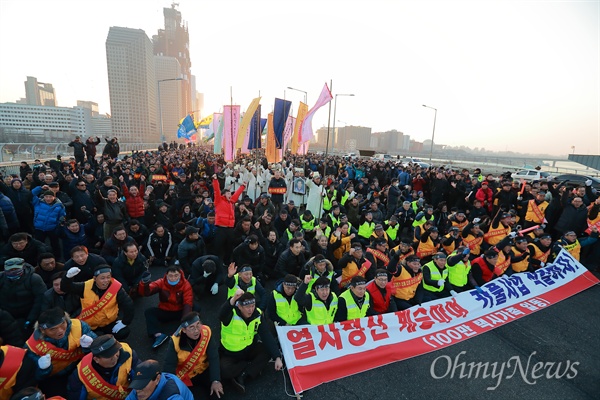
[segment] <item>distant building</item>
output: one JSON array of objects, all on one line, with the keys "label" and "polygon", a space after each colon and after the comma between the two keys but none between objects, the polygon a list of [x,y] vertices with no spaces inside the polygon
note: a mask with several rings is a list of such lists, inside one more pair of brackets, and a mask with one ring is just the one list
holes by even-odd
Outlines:
[{"label": "distant building", "polygon": [[423,150],[423,144],[422,142],[418,142],[414,140],[411,140],[410,143],[409,148],[409,152],[412,153],[421,153]]},{"label": "distant building", "polygon": [[78,107],[82,107],[90,110],[92,117],[98,116],[99,114],[99,110],[98,103],[90,101],[87,101],[77,100],[77,105]]},{"label": "distant building", "polygon": [[91,120],[92,128],[92,132],[91,136],[97,136],[101,138],[113,137],[114,136],[112,128],[112,118],[108,115],[105,114],[103,115],[92,116]]},{"label": "distant building", "polygon": [[28,143],[72,141],[76,135],[84,137],[92,134],[92,119],[90,110],[82,107],[76,107],[72,108],[28,105],[13,103],[0,103],[0,130],[2,131],[1,142]]},{"label": "distant building", "polygon": [[46,83],[38,82],[37,78],[28,76],[25,82],[26,103],[29,105],[46,106],[57,106],[55,91],[52,84]]},{"label": "distant building", "polygon": [[[186,116],[186,110],[182,103],[182,81],[173,80],[160,82],[160,97],[158,113],[159,132],[163,132],[165,141],[170,142],[177,139],[177,131],[180,120]],[[155,76],[157,81],[179,78],[181,75],[181,67],[177,59],[173,57],[159,56],[154,56],[155,70]]]},{"label": "distant building", "polygon": [[181,102],[183,109],[187,113],[191,112],[195,110],[192,106],[192,95],[196,94],[192,92],[191,77],[191,61],[189,53],[189,36],[187,24],[182,19],[181,12],[176,9],[176,3],[173,3],[171,7],[163,9],[165,28],[158,30],[158,33],[152,37],[154,55],[160,56],[175,57],[179,62],[181,69],[181,76],[184,80],[180,82],[181,86]]},{"label": "distant building", "polygon": [[143,30],[118,27],[110,27],[106,43],[106,51],[110,101],[111,105],[112,127],[113,136],[117,136],[122,142],[155,143],[159,142],[159,131],[157,113],[157,84],[152,43]]},{"label": "distant building", "polygon": [[[371,127],[351,126],[339,127],[341,128],[336,127],[334,135],[334,142],[335,150],[341,152],[352,152],[358,149],[371,149]],[[331,139],[330,141],[330,147],[331,145]],[[376,139],[375,144],[376,146]]]}]

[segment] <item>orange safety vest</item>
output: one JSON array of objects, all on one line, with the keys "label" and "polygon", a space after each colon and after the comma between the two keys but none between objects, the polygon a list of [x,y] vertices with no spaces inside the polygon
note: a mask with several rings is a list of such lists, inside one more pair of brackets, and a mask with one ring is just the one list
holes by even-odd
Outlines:
[{"label": "orange safety vest", "polygon": [[[456,246],[456,242],[453,237],[453,239],[452,244],[448,246],[442,243],[442,246],[446,254],[450,254],[453,252],[454,252]],[[451,237],[451,236],[452,235],[448,234],[443,237],[447,239]]]},{"label": "orange safety vest", "polygon": [[497,264],[495,266],[494,270],[494,274],[499,277],[500,276],[507,270],[510,265],[510,258],[505,255],[503,251],[499,251]]},{"label": "orange safety vest", "polygon": [[498,228],[493,229],[490,225],[489,231],[485,233],[483,237],[485,242],[489,244],[490,246],[494,246],[500,242],[505,237],[511,232],[511,226],[505,227],[500,222]]},{"label": "orange safety vest", "polygon": [[385,267],[387,267],[389,263],[390,260],[388,256],[380,251],[371,248],[367,248],[367,252],[372,254],[372,255],[376,261],[377,260],[383,261]]},{"label": "orange safety vest", "polygon": [[460,233],[461,232],[462,234],[463,229],[467,226],[469,222],[466,220],[462,222],[460,222],[453,220],[452,222],[452,226],[454,227],[458,227]]},{"label": "orange safety vest", "polygon": [[44,340],[36,340],[33,333],[27,341],[26,345],[30,351],[41,357],[50,353],[52,365],[52,371],[50,376],[54,375],[62,371],[75,362],[77,362],[83,358],[84,354],[80,345],[80,341],[82,334],[82,330],[81,321],[77,319],[71,319],[71,328],[68,337],[68,347],[66,350],[58,347]]},{"label": "orange safety vest", "polygon": [[0,367],[0,399],[7,399],[11,397],[13,393],[13,388],[16,382],[17,376],[26,353],[25,349],[20,348],[8,345],[0,346],[0,351],[4,352],[4,359],[2,364]]},{"label": "orange safety vest", "polygon": [[[526,258],[519,262],[513,263],[511,265],[512,270],[515,272],[521,272],[526,271],[529,265],[529,256],[526,257]],[[511,247],[513,251],[517,257],[521,256],[524,252],[522,252],[515,247]]]},{"label": "orange safety vest", "polygon": [[111,277],[111,283],[100,299],[92,289],[95,280],[91,279],[85,282],[83,297],[81,299],[82,310],[78,318],[88,323],[92,330],[107,325],[117,320],[118,312],[117,294],[122,285],[115,279]]},{"label": "orange safety vest", "polygon": [[350,282],[354,276],[359,276],[364,277],[371,265],[371,263],[369,260],[365,259],[359,270],[355,261],[349,262],[346,267],[342,269],[342,275],[340,283],[340,288],[345,288]]},{"label": "orange safety vest", "polygon": [[92,364],[93,354],[90,353],[85,355],[77,367],[77,373],[80,380],[88,392],[87,400],[98,400],[102,399],[113,400],[122,400],[126,398],[132,390],[128,388],[129,384],[129,377],[132,367],[132,351],[129,345],[121,342],[122,350],[130,355],[128,359],[119,367],[116,384],[111,384],[105,381],[102,376],[94,370]]},{"label": "orange safety vest", "polygon": [[481,253],[481,245],[483,241],[483,237],[481,236],[476,237],[473,235],[469,234],[466,238],[463,238],[463,245],[467,246],[472,254],[476,255],[480,255]]},{"label": "orange safety vest", "polygon": [[399,276],[392,276],[390,283],[392,289],[392,293],[394,297],[405,300],[410,300],[416,295],[416,291],[422,280],[423,276],[420,271],[414,278],[403,266],[402,270]]},{"label": "orange safety vest", "polygon": [[204,372],[209,366],[206,352],[211,336],[211,330],[207,325],[202,325],[200,339],[192,351],[190,352],[181,349],[179,345],[180,340],[180,336],[173,335],[172,338],[174,346],[178,359],[178,363],[176,371],[176,375],[188,386],[192,386],[191,378]]},{"label": "orange safety vest", "polygon": [[588,228],[585,231],[586,234],[590,235],[591,233],[591,227],[595,225],[600,232],[600,212],[597,217],[593,220],[587,219]]},{"label": "orange safety vest", "polygon": [[534,245],[533,246],[534,250],[534,254],[531,257],[536,260],[546,263],[551,252],[551,248],[550,248],[545,252],[542,251],[538,246]]},{"label": "orange safety vest", "polygon": [[435,244],[428,236],[427,242],[423,243],[423,242],[419,240],[419,242],[416,253],[419,258],[430,256],[438,252],[439,247],[439,243]]},{"label": "orange safety vest", "polygon": [[545,215],[545,211],[549,204],[545,201],[538,205],[536,203],[533,199],[528,202],[528,206],[527,211],[525,216],[525,220],[538,224],[544,223]]}]

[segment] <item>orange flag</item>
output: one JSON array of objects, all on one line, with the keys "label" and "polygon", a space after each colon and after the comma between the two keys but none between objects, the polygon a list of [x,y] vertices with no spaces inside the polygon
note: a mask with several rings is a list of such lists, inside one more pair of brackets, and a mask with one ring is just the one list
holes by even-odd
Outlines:
[{"label": "orange flag", "polygon": [[291,141],[291,154],[298,154],[298,150],[300,146],[299,141],[299,133],[301,126],[300,122],[304,120],[308,111],[308,106],[300,101],[297,116],[297,120],[296,118],[297,123],[295,124],[294,129],[293,135]]},{"label": "orange flag", "polygon": [[273,163],[277,162],[278,154],[276,146],[275,134],[274,130],[273,121],[273,113],[269,113],[267,121],[267,129],[266,152],[267,163]]}]

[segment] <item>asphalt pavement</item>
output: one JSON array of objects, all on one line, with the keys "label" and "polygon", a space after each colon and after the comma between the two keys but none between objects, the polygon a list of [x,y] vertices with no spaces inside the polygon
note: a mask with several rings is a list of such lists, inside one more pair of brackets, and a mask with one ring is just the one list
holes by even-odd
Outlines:
[{"label": "asphalt pavement", "polygon": [[[388,365],[318,386],[301,394],[305,400],[399,399],[506,399],[551,400],[600,399],[600,284],[589,289],[559,303],[488,332],[438,351]],[[247,383],[246,394],[240,395],[224,381],[225,399],[284,399],[293,393],[287,373],[275,372],[271,363],[260,377]],[[142,360],[151,359],[164,360],[166,344],[157,350],[151,349],[153,340],[147,337],[143,310],[158,303],[157,295],[150,298],[135,299],[136,313],[128,343],[135,349]],[[217,338],[219,333],[218,310],[225,300],[226,290],[222,285],[218,295],[200,298],[202,323],[208,324]],[[458,358],[458,363],[489,363],[488,376],[484,379],[482,370],[477,377],[460,377],[459,368],[453,377],[445,373],[450,362]],[[545,364],[546,375],[539,379],[533,379],[532,368],[539,361],[552,364]],[[164,269],[152,267],[153,280],[162,276]],[[206,398],[204,394],[194,389],[195,398]],[[519,358],[523,369],[516,368],[515,357]],[[168,333],[172,333],[178,324],[172,324]],[[562,378],[553,377],[557,369]],[[506,365],[512,357],[514,363]],[[272,284],[267,284],[267,290],[272,288]]]}]

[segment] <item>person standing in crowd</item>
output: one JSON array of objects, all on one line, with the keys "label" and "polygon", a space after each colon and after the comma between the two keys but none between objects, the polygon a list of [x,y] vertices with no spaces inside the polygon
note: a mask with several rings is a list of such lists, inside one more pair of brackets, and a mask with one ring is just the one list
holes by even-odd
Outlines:
[{"label": "person standing in crowd", "polygon": [[221,193],[220,185],[217,179],[217,175],[213,174],[213,183],[215,210],[216,217],[215,222],[216,228],[215,247],[219,253],[217,255],[225,262],[229,261],[231,248],[230,241],[233,235],[233,229],[235,225],[235,204],[247,185],[244,183],[232,194],[230,190],[226,189]]}]

